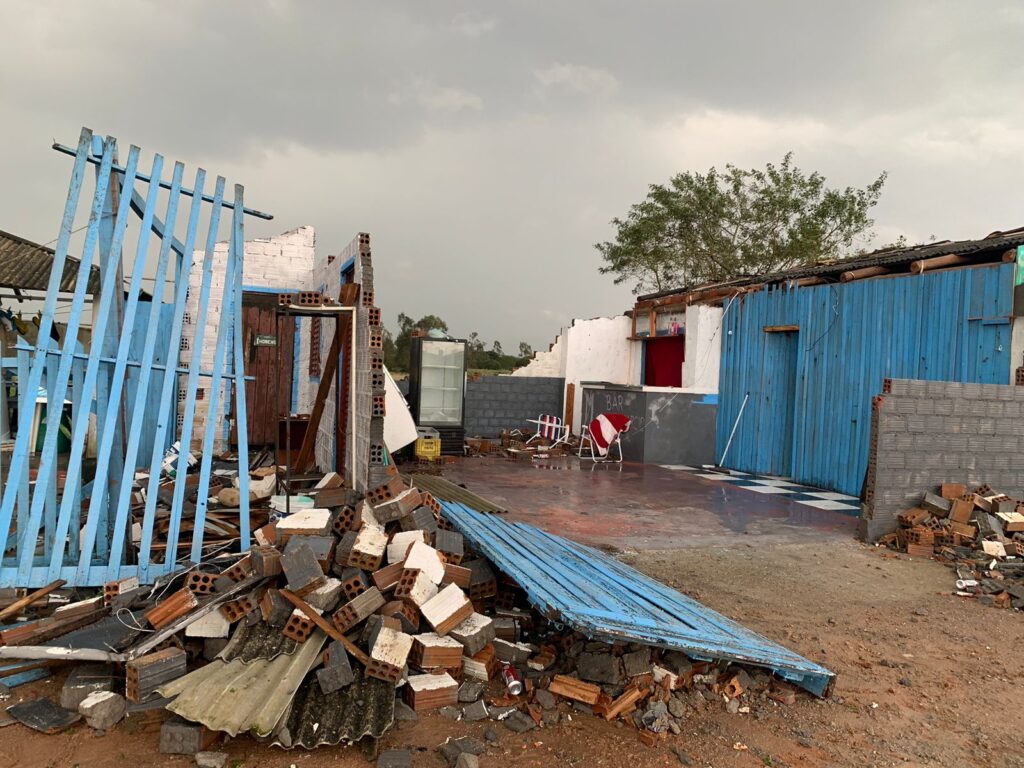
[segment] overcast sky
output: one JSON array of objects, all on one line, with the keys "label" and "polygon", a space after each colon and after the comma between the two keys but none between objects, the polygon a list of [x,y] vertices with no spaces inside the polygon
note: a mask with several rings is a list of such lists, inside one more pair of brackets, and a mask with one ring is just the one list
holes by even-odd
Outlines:
[{"label": "overcast sky", "polygon": [[631,306],[630,290],[599,274],[594,243],[610,237],[609,220],[675,172],[726,164],[762,165],[793,149],[798,166],[823,172],[831,184],[863,186],[885,169],[890,177],[876,214],[876,242],[974,237],[1024,224],[1024,2],[760,2],[401,2],[16,2],[1,0],[4,41],[0,48],[0,227],[43,243],[56,237],[72,161],[48,149],[52,139],[74,145],[82,125],[245,184],[248,204],[276,215],[272,222],[247,219],[247,236],[265,236],[309,223],[317,228],[317,248],[334,254],[360,229],[373,233],[378,300],[392,329],[398,312],[441,315],[458,336],[474,331],[511,349],[521,340],[545,347],[571,318],[618,314]]}]

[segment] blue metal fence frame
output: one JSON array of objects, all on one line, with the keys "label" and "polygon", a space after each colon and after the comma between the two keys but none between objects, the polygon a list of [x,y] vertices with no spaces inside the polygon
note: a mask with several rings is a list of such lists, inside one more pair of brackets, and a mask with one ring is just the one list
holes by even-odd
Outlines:
[{"label": "blue metal fence frame", "polygon": [[[3,366],[18,368],[19,401],[17,434],[0,506],[0,586],[36,587],[60,577],[73,586],[93,586],[134,575],[144,583],[204,556],[204,524],[221,385],[233,396],[232,413],[237,420],[237,450],[241,498],[239,552],[250,546],[245,386],[231,386],[245,376],[240,309],[243,271],[245,215],[270,216],[244,208],[244,187],[235,184],[233,199],[224,198],[225,179],[218,177],[213,196],[204,192],[205,171],[198,168],[192,190],[183,187],[184,165],[176,162],[170,182],[162,178],[164,159],[155,154],[149,175],[138,171],[141,149],[131,146],[125,166],[117,163],[117,140],[99,137],[83,127],[76,150],[54,147],[75,157],[36,346],[18,345],[16,358],[2,361]],[[185,493],[186,460],[180,460],[167,522],[166,551],[154,562],[154,537],[162,459],[174,425],[179,375],[187,373],[182,453],[188,455],[200,379],[211,380],[206,428],[200,442],[200,485],[193,529],[184,544],[185,559],[179,553]],[[97,168],[75,290],[60,348],[50,347],[61,277],[69,253],[88,163]],[[51,408],[70,395],[72,427],[67,471],[58,495],[57,428],[46,429],[34,483],[30,479],[31,436],[36,394],[43,386]],[[224,291],[213,370],[201,370],[201,353],[209,294],[214,275],[214,252],[224,207],[232,211],[226,258],[222,266]],[[202,286],[192,358],[186,369],[178,366],[185,302],[201,219],[207,219]],[[101,287],[93,305],[92,344],[85,354],[77,340],[85,315],[85,292],[95,255],[101,270]],[[154,426],[143,440],[143,418],[127,419],[122,404],[129,368],[139,373],[130,408],[136,413],[145,408],[151,393],[160,397]],[[149,467],[137,554],[132,535],[132,489],[139,460]],[[96,451],[95,483],[83,478],[83,458],[93,413],[95,417]],[[173,311],[169,339],[160,339],[157,332],[166,288],[173,288]],[[192,198],[184,243],[174,237],[182,195]],[[153,298],[148,312],[139,313],[142,277],[154,273]],[[136,243],[124,242],[130,211],[142,219]],[[145,328],[146,340],[140,354],[133,353],[132,334]],[[150,244],[154,234],[160,243],[154,269],[150,269]],[[163,220],[156,214],[161,190],[168,190]],[[158,344],[167,351],[163,365],[154,363]],[[148,188],[145,197],[135,189],[140,183]],[[121,272],[130,276],[127,288],[121,283]]]}]

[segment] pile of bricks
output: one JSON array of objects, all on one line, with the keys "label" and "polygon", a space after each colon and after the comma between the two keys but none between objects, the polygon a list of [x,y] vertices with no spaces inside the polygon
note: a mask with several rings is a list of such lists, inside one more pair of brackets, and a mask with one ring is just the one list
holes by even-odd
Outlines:
[{"label": "pile of bricks", "polygon": [[[155,592],[132,579],[106,584],[89,609],[137,616],[146,630],[124,651],[125,665],[71,675],[61,695],[62,706],[81,713],[94,728],[108,730],[132,708],[163,708],[162,687],[220,654],[234,633],[247,634],[256,624],[301,646],[319,630],[329,637],[306,681],[329,697],[368,676],[395,686],[396,717],[436,710],[453,719],[495,720],[516,733],[555,725],[571,713],[583,712],[636,727],[638,739],[651,746],[681,729],[685,717],[713,706],[744,713],[793,701],[796,691],[765,671],[690,659],[683,654],[635,644],[594,642],[535,611],[514,578],[499,571],[448,524],[436,499],[394,475],[364,495],[330,481],[311,493],[315,504],[269,522],[255,532],[256,544],[239,559],[237,555],[217,568],[210,562],[171,577]],[[218,740],[215,733],[175,715],[162,723],[161,750],[173,754],[209,751]]]},{"label": "pile of bricks", "polygon": [[986,485],[969,490],[963,483],[944,483],[934,492],[925,493],[917,506],[898,514],[899,530],[879,538],[879,544],[922,558],[934,557],[954,568],[956,573],[956,594],[999,608],[1024,609],[1024,501],[1000,493]]}]

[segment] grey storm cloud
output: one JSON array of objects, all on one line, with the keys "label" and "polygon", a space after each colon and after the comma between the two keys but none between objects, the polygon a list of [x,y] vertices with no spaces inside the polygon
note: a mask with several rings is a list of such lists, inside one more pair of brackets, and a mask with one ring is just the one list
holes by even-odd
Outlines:
[{"label": "grey storm cloud", "polygon": [[442,315],[459,336],[475,331],[512,349],[520,339],[543,347],[570,318],[620,313],[631,304],[629,289],[599,275],[593,244],[610,236],[609,221],[674,172],[726,164],[762,165],[793,149],[799,166],[821,170],[834,185],[863,185],[886,169],[890,179],[876,214],[876,240],[972,237],[1023,224],[1017,167],[1024,152],[1024,109],[1018,97],[1024,80],[1024,7],[1018,2],[632,2],[285,2],[8,2],[0,8],[6,39],[0,50],[0,101],[6,150],[0,157],[0,227],[45,243],[56,235],[70,163],[47,148],[52,138],[73,144],[81,125],[245,183],[249,204],[275,214],[274,222],[247,221],[247,236],[264,236],[309,223],[318,229],[318,247],[332,253],[362,229],[374,235],[379,300],[393,328],[396,313]]}]

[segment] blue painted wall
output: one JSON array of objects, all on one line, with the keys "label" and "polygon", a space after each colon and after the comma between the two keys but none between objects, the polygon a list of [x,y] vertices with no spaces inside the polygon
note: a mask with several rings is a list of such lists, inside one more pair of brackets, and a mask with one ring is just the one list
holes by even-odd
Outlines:
[{"label": "blue painted wall", "polygon": [[[724,464],[731,469],[768,474],[788,466],[795,481],[856,495],[860,492],[867,463],[871,397],[881,392],[884,377],[1008,384],[1014,264],[997,264],[914,276],[883,278],[804,288],[764,290],[736,300],[725,313],[717,429],[719,451],[723,450],[746,394],[750,396]],[[780,406],[794,360],[780,345],[782,336],[795,336],[795,396],[792,408]],[[797,334],[767,333],[764,326],[799,325]]]}]

